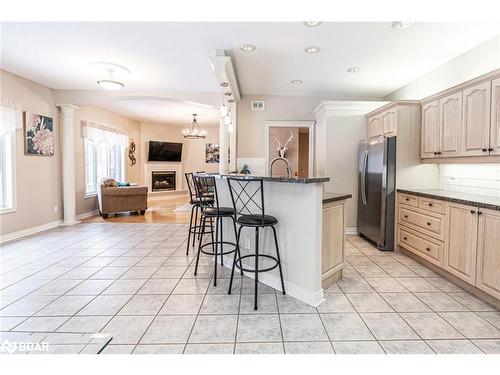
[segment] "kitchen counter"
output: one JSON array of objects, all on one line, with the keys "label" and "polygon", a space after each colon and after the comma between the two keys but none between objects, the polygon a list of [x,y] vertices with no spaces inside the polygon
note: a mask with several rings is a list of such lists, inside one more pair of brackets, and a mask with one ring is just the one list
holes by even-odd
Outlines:
[{"label": "kitchen counter", "polygon": [[323,195],[323,204],[332,202],[337,201],[339,201],[352,198],[352,194],[342,193],[325,192]]},{"label": "kitchen counter", "polygon": [[243,174],[225,174],[221,175],[217,174],[213,174],[217,177],[236,177],[244,179],[249,180],[261,179],[267,182],[295,183],[301,184],[322,183],[331,181],[329,177],[317,177],[313,176],[307,177],[289,176],[262,176]]},{"label": "kitchen counter", "polygon": [[486,196],[461,192],[437,189],[397,189],[398,192],[402,193],[413,194],[413,195],[436,199],[454,203],[475,206],[482,208],[500,211],[500,197]]}]

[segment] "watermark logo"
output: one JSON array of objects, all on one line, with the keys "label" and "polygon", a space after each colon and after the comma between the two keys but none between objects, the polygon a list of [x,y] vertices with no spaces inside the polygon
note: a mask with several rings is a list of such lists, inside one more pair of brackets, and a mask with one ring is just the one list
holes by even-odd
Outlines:
[{"label": "watermark logo", "polygon": [[49,343],[47,342],[33,343],[35,342],[12,342],[7,340],[0,343],[0,353],[4,353],[11,354],[17,352],[45,352],[49,351]]}]

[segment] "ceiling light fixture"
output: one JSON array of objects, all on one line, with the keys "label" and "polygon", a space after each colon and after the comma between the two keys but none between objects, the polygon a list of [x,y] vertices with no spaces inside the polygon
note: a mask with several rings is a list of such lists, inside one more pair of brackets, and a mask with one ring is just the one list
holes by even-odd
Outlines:
[{"label": "ceiling light fixture", "polygon": [[243,51],[246,52],[252,52],[256,50],[256,46],[251,44],[244,44],[239,48]]},{"label": "ceiling light fixture", "polygon": [[294,85],[299,85],[303,83],[303,81],[301,80],[295,79],[297,80],[293,80],[289,82]]},{"label": "ceiling light fixture", "polygon": [[193,114],[193,120],[190,128],[186,128],[182,131],[184,138],[191,139],[202,139],[206,138],[207,133],[206,130],[200,128],[196,118],[197,114]]},{"label": "ceiling light fixture", "polygon": [[114,91],[119,90],[124,88],[126,86],[122,83],[117,81],[109,80],[98,80],[97,83],[101,88],[111,91]]},{"label": "ceiling light fixture", "polygon": [[317,46],[309,46],[304,49],[305,52],[309,54],[315,54],[321,51],[321,48]]},{"label": "ceiling light fixture", "polygon": [[324,22],[320,21],[307,21],[302,23],[307,27],[317,27],[319,26]]},{"label": "ceiling light fixture", "polygon": [[391,25],[392,28],[397,30],[406,29],[412,26],[415,23],[412,21],[393,21]]},{"label": "ceiling light fixture", "polygon": [[361,70],[360,69],[359,67],[350,67],[352,68],[348,68],[347,71],[347,72],[352,73],[357,73]]}]

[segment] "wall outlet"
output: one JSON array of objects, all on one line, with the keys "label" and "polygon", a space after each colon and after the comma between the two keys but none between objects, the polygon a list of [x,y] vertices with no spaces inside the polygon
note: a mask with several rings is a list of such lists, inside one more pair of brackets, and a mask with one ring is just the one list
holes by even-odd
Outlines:
[{"label": "wall outlet", "polygon": [[58,212],[58,206],[57,205],[53,207],[53,212],[56,213]]}]

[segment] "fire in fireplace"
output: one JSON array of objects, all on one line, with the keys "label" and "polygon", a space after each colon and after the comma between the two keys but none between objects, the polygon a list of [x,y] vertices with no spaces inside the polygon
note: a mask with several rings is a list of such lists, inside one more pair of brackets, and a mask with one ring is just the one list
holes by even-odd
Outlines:
[{"label": "fire in fireplace", "polygon": [[152,171],[152,182],[151,186],[153,192],[158,191],[167,191],[176,190],[176,171]]}]

